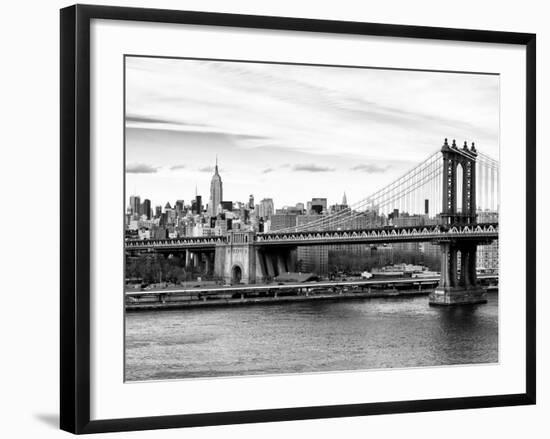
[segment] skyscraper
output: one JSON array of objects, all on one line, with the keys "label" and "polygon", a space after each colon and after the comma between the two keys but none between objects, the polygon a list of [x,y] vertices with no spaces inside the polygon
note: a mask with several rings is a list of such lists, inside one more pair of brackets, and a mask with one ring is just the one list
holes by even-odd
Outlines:
[{"label": "skyscraper", "polygon": [[267,220],[274,212],[274,203],[272,198],[265,198],[261,200],[259,207],[259,216],[264,219]]},{"label": "skyscraper", "polygon": [[184,200],[180,200],[182,199],[176,201],[175,206],[176,213],[178,217],[181,216],[182,216],[184,209]]},{"label": "skyscraper", "polygon": [[196,195],[195,198],[195,209],[194,213],[199,214],[201,214],[202,210],[202,196],[200,195]]},{"label": "skyscraper", "polygon": [[222,181],[220,176],[218,172],[218,168],[217,155],[216,157],[215,173],[212,177],[210,189],[209,212],[211,217],[215,217],[220,211],[220,204],[223,198],[223,190]]},{"label": "skyscraper", "polygon": [[[195,197],[193,201],[192,199],[192,208],[191,210],[193,214],[201,214],[202,212],[202,196],[198,194],[198,190],[196,185],[195,190]],[[221,184],[221,180],[220,178],[220,182]]]},{"label": "skyscraper", "polygon": [[326,212],[327,208],[327,199],[325,198],[312,198],[311,203],[311,210],[315,211],[317,214],[321,214],[322,212]]},{"label": "skyscraper", "polygon": [[149,199],[145,199],[142,204],[141,207],[141,215],[145,215],[147,219],[150,219],[151,217],[151,202]]},{"label": "skyscraper", "polygon": [[160,218],[162,214],[162,206],[156,206],[155,209],[155,218]]},{"label": "skyscraper", "polygon": [[141,201],[139,196],[130,196],[130,206],[132,215],[136,218],[138,218],[140,214]]}]

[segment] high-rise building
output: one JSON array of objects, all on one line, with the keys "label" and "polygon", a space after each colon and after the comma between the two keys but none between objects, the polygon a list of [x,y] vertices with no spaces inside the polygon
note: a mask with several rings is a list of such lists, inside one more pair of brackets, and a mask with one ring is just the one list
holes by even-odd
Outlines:
[{"label": "high-rise building", "polygon": [[393,225],[400,227],[408,227],[421,225],[425,224],[426,217],[422,215],[409,215],[406,214],[398,216],[397,218],[394,217],[392,221]]},{"label": "high-rise building", "polygon": [[253,194],[251,194],[249,195],[249,199],[248,208],[251,210],[253,210],[255,205],[254,204],[254,198]]},{"label": "high-rise building", "polygon": [[388,217],[387,215],[388,220],[391,220],[391,224],[393,225],[396,225],[396,221],[398,220],[399,216],[399,210],[400,209],[394,208],[392,212],[388,213]]},{"label": "high-rise building", "polygon": [[344,211],[348,209],[348,205],[344,203],[346,203],[346,197],[344,193],[342,204],[337,204],[330,206],[329,211],[331,214],[340,212]]},{"label": "high-rise building", "polygon": [[140,209],[141,205],[140,198],[139,196],[130,196],[130,204],[131,214],[137,218],[140,214]]},{"label": "high-rise building", "polygon": [[312,198],[311,203],[311,210],[318,214],[320,214],[327,211],[327,199],[325,198]]},{"label": "high-rise building", "polygon": [[149,199],[145,199],[142,204],[141,206],[141,210],[140,214],[143,215],[145,215],[147,219],[151,219],[151,202]]},{"label": "high-rise building", "polygon": [[169,202],[167,202],[164,209],[165,217],[165,223],[163,224],[171,224],[175,223],[176,213],[176,212],[171,206]]},{"label": "high-rise building", "polygon": [[178,217],[182,215],[184,210],[184,200],[177,200],[175,204],[175,207],[176,213]]},{"label": "high-rise building", "polygon": [[221,177],[218,171],[218,167],[217,156],[216,159],[215,172],[211,180],[210,192],[209,209],[209,213],[211,217],[215,217],[220,211],[220,205],[223,198],[223,187]]},{"label": "high-rise building", "polygon": [[479,209],[477,212],[476,222],[479,223],[485,223],[498,222],[499,215],[498,211],[487,210],[483,210]]},{"label": "high-rise building", "polygon": [[296,222],[297,214],[295,213],[278,213],[271,216],[271,225],[270,230],[273,231],[290,228],[296,226]]},{"label": "high-rise building", "polygon": [[491,273],[498,273],[499,265],[499,253],[498,240],[492,241],[492,243],[484,245],[477,245],[476,266],[481,272],[485,271]]},{"label": "high-rise building", "polygon": [[232,230],[232,219],[226,219],[228,218],[223,219],[219,217],[219,218],[215,219],[214,226],[214,234],[217,235],[226,235],[228,230]]},{"label": "high-rise building", "polygon": [[320,217],[319,215],[313,214],[306,214],[304,215],[298,215],[296,218],[296,226],[298,227],[306,225],[312,222],[319,221]]},{"label": "high-rise building", "polygon": [[294,206],[283,206],[283,208],[281,209],[276,209],[275,214],[292,214],[296,215],[303,214],[303,209],[299,209],[298,207]]},{"label": "high-rise building", "polygon": [[[499,242],[496,240],[491,243],[484,245],[477,245],[477,268],[482,271],[485,270],[489,272],[498,272],[499,266]],[[484,210],[486,211],[478,210],[476,222],[481,223],[485,223],[498,222],[499,218],[499,214],[498,211]]]},{"label": "high-rise building", "polygon": [[220,202],[221,206],[221,211],[232,211],[233,209],[233,202],[231,201],[222,201]]},{"label": "high-rise building", "polygon": [[156,206],[155,209],[155,218],[160,218],[162,214],[162,206]]},{"label": "high-rise building", "polygon": [[202,196],[200,195],[196,195],[195,198],[195,206],[196,212],[193,213],[199,214],[201,213],[203,208],[202,203]]},{"label": "high-rise building", "polygon": [[267,220],[274,212],[274,203],[272,198],[265,198],[260,201],[258,216],[259,215],[262,219],[263,218]]},{"label": "high-rise building", "polygon": [[154,226],[151,231],[152,239],[165,239],[168,237],[168,233],[167,229],[163,226]]}]

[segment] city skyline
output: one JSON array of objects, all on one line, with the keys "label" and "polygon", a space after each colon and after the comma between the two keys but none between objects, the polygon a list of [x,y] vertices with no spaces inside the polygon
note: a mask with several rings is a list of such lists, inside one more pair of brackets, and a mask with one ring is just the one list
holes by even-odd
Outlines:
[{"label": "city skyline", "polygon": [[[130,207],[125,214],[125,267],[124,300],[126,313],[125,378],[130,381],[382,368],[498,362],[499,205],[500,201],[499,126],[499,77],[495,75],[138,57],[126,57],[126,194]],[[452,307],[449,313],[438,307]]]},{"label": "city skyline", "polygon": [[329,204],[339,203],[345,191],[351,205],[393,180],[441,146],[441,138],[456,136],[458,142],[475,141],[481,151],[498,159],[498,76],[443,73],[222,62],[128,57],[126,81],[126,183],[127,195],[136,194],[157,204],[162,200],[191,199],[197,186],[206,204],[211,175],[218,154],[220,172],[227,182],[224,199],[246,202],[249,194],[254,193],[256,199],[273,198],[277,206],[293,205],[314,197],[327,197]]},{"label": "city skyline", "polygon": [[[320,194],[316,196],[310,196],[293,204],[278,204],[274,198],[268,195],[260,199],[256,198],[254,193],[249,193],[247,197],[230,200],[223,198],[223,185],[216,156],[216,162],[210,178],[210,191],[204,194],[198,191],[196,186],[194,196],[186,198],[179,197],[172,200],[155,200],[136,192],[132,193],[126,193],[126,201],[125,210],[137,211],[139,207],[134,206],[133,199],[144,202],[148,202],[151,213],[160,207],[163,212],[168,204],[171,208],[175,208],[177,203],[182,202],[187,207],[191,207],[198,197],[201,201],[202,211],[213,218],[223,211],[221,207],[221,202],[240,203],[249,210],[260,207],[264,201],[270,201],[274,212],[280,210],[302,206],[302,210],[309,203],[315,200],[323,200],[326,205],[323,213],[327,213],[327,208],[343,206],[352,210],[356,208],[363,211],[365,199],[349,203],[346,191],[342,193],[341,201],[336,200],[332,201]],[[403,213],[414,215],[425,212],[425,202],[436,203],[439,201],[428,198],[416,205],[414,209]],[[490,201],[496,203],[492,205],[477,206],[477,211],[498,212],[498,197]],[[215,197],[218,202],[215,206],[211,205],[214,192],[218,193]],[[488,184],[486,177],[482,172],[478,178]],[[391,207],[389,211],[398,208],[396,205]],[[485,193],[485,203],[489,202]],[[495,181],[498,181],[498,175],[494,173],[496,177]],[[483,200],[483,193],[478,196]],[[432,193],[430,197],[436,194]],[[254,205],[250,206],[253,201]],[[482,166],[486,166],[485,162]]]}]

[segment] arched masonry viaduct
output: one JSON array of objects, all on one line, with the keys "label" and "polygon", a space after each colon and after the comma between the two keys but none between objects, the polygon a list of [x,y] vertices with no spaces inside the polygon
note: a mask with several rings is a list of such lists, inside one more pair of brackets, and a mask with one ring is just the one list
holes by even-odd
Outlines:
[{"label": "arched masonry viaduct", "polygon": [[241,271],[240,283],[252,284],[265,282],[284,272],[291,272],[296,270],[296,246],[283,246],[268,249],[256,241],[254,232],[229,232],[227,243],[216,245],[214,271],[218,277],[222,277],[225,281],[233,283],[238,279],[234,279],[235,267],[239,267]]}]

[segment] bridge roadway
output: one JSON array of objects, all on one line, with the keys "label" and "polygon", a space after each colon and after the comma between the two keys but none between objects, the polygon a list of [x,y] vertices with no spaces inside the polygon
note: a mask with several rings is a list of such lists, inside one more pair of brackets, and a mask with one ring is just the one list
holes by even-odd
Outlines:
[{"label": "bridge roadway", "polygon": [[[341,244],[371,244],[380,243],[457,240],[490,241],[498,238],[498,223],[481,223],[477,224],[450,226],[432,225],[428,226],[388,227],[354,230],[315,231],[309,232],[269,233],[235,232],[246,237],[246,241],[238,241],[242,244],[254,244],[262,247],[277,246],[303,246]],[[157,240],[127,240],[125,244],[126,250],[175,250],[180,249],[213,250],[219,245],[227,245],[232,243],[232,234],[224,236],[206,237],[185,237],[173,239]]]},{"label": "bridge roadway", "polygon": [[[155,298],[162,296],[183,296],[188,295],[195,296],[199,295],[202,297],[224,293],[236,294],[241,293],[243,294],[255,292],[274,292],[288,290],[294,290],[298,293],[302,293],[315,290],[333,288],[381,286],[390,287],[412,285],[410,286],[434,285],[439,282],[439,276],[425,277],[411,278],[407,277],[384,279],[352,280],[353,281],[329,281],[296,283],[274,284],[242,285],[228,285],[211,287],[179,288],[161,289],[142,291],[127,290],[125,294],[127,298],[133,298],[137,299],[146,297]],[[480,281],[489,281],[498,280],[499,275],[477,275]]]},{"label": "bridge roadway", "polygon": [[[218,306],[234,306],[260,304],[290,303],[315,300],[346,300],[402,296],[425,295],[438,285],[439,278],[435,277],[428,278],[405,278],[356,281],[304,283],[300,284],[268,285],[244,285],[183,289],[170,289],[142,292],[126,291],[125,306],[127,311],[139,311]],[[499,276],[481,275],[480,278],[490,282],[495,280]]]}]

